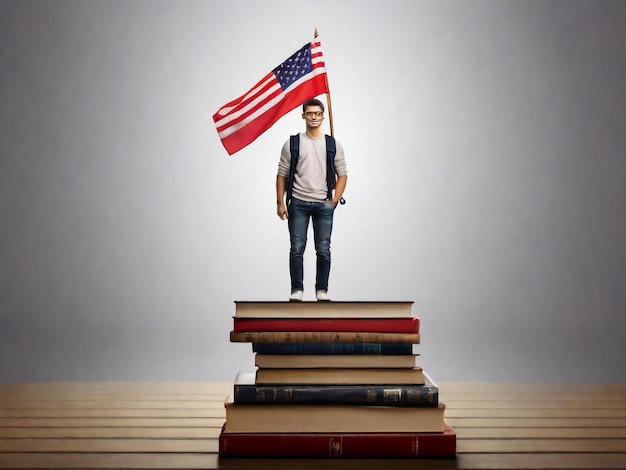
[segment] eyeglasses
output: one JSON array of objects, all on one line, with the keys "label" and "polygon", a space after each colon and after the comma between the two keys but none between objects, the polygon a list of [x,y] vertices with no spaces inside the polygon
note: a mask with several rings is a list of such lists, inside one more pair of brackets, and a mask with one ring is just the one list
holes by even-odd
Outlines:
[{"label": "eyeglasses", "polygon": [[304,113],[305,117],[310,118],[316,117],[319,118],[323,117],[323,112],[317,111],[315,112],[306,112]]}]

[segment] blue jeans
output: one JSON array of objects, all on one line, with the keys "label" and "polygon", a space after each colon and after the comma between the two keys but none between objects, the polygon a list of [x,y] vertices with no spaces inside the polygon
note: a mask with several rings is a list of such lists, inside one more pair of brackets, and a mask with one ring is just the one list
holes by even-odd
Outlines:
[{"label": "blue jeans", "polygon": [[288,208],[288,224],[290,235],[290,252],[289,261],[291,281],[291,293],[303,289],[303,257],[306,245],[309,220],[312,219],[314,239],[316,254],[316,290],[328,290],[328,283],[331,261],[330,244],[335,206],[330,202],[306,202],[292,198]]}]

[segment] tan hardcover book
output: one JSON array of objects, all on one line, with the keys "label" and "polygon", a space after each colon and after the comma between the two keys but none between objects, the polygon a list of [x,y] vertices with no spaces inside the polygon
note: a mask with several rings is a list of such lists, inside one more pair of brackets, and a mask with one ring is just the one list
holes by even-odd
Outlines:
[{"label": "tan hardcover book", "polygon": [[307,317],[314,318],[318,317],[327,318],[378,318],[401,317],[412,317],[413,301],[342,301],[320,302],[291,302],[235,301],[235,318],[303,318]]},{"label": "tan hardcover book", "polygon": [[386,369],[382,368],[370,369],[348,368],[284,369],[256,369],[256,384],[344,384],[366,384],[370,385],[381,384],[409,384],[413,385],[424,384],[424,376],[421,366],[411,368],[404,368]]},{"label": "tan hardcover book", "polygon": [[295,354],[287,355],[265,354],[255,354],[255,365],[260,368],[415,368],[418,354],[406,355],[355,354],[331,355],[303,355]]},{"label": "tan hardcover book", "polygon": [[275,332],[271,331],[267,332],[242,332],[230,331],[230,342],[237,342],[270,343],[404,343],[419,344],[420,337],[419,333],[385,333],[363,332],[306,332],[302,331],[291,332],[279,331]]},{"label": "tan hardcover book", "polygon": [[225,402],[226,415],[225,432],[280,433],[334,432],[443,432],[445,404],[441,403],[435,407],[403,407],[311,404],[304,405],[290,404],[283,405],[265,404],[234,404],[230,395]]}]

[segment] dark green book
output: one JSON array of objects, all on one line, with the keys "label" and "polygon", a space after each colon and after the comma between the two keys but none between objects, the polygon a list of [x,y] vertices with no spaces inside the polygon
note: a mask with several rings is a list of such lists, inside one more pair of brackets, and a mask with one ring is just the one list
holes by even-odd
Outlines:
[{"label": "dark green book", "polygon": [[255,383],[255,372],[239,372],[236,377],[234,384],[234,403],[247,404],[265,403],[270,404],[342,404],[409,407],[435,407],[439,404],[438,387],[425,372],[425,384],[421,385],[315,385],[267,385]]}]

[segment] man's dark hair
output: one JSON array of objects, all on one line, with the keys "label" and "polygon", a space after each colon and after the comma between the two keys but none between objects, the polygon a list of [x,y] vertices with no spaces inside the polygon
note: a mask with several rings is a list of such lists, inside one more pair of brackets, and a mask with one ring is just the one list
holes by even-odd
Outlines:
[{"label": "man's dark hair", "polygon": [[307,107],[310,106],[317,106],[321,107],[323,113],[325,109],[323,104],[320,100],[316,99],[309,99],[304,103],[302,108],[303,112],[305,112]]}]

